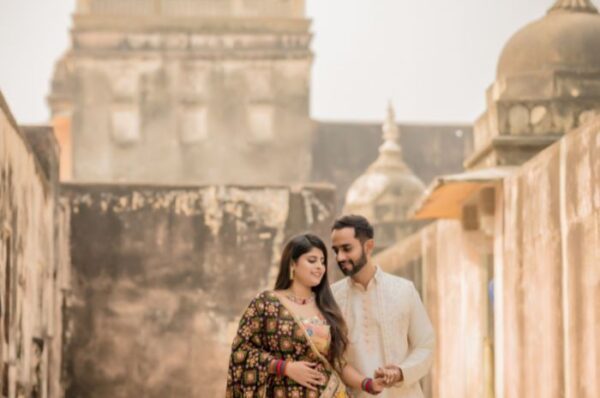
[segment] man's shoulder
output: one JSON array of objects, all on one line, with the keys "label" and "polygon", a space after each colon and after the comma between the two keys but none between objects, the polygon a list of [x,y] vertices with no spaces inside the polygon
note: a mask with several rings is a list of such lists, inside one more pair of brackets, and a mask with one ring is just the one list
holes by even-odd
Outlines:
[{"label": "man's shoulder", "polygon": [[414,289],[414,283],[411,281],[405,278],[389,273],[382,271],[382,273],[384,280],[388,283],[394,284],[395,287],[403,288],[408,289]]}]

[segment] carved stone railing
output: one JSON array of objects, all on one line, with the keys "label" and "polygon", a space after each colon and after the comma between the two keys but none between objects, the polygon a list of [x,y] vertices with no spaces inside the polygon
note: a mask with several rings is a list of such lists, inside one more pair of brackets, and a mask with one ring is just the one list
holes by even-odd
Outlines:
[{"label": "carved stone railing", "polygon": [[107,14],[130,15],[152,15],[156,14],[155,2],[151,0],[89,0],[87,9],[89,14],[96,14],[103,15]]},{"label": "carved stone railing", "polygon": [[186,17],[268,17],[291,18],[304,18],[304,0],[78,0],[77,14],[115,15],[146,16],[150,15],[157,16]]}]

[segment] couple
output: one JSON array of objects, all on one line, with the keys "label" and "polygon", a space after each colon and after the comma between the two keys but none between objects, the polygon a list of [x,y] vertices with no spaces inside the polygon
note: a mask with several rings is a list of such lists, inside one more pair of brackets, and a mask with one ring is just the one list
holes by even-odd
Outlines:
[{"label": "couple", "polygon": [[371,257],[374,245],[373,228],[363,216],[347,215],[336,220],[332,228],[332,246],[340,269],[347,277],[329,287],[327,276],[327,248],[320,238],[309,233],[294,237],[285,245],[274,290],[261,293],[250,304],[243,315],[233,342],[228,374],[226,398],[252,398],[256,397],[277,398],[319,398],[379,395],[386,398],[422,398],[423,394],[418,381],[430,370],[434,341],[434,332],[423,305],[412,283],[406,280],[386,273],[373,264]]}]

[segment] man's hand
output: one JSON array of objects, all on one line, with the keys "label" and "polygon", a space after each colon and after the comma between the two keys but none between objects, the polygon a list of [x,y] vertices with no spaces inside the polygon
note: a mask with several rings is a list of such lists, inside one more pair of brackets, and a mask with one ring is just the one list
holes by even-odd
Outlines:
[{"label": "man's hand", "polygon": [[394,365],[387,365],[378,368],[375,372],[374,377],[377,379],[382,379],[385,387],[388,387],[398,382],[403,381],[403,375],[402,371],[398,366]]},{"label": "man's hand", "polygon": [[383,391],[383,390],[386,386],[383,378],[375,378],[374,380],[373,378],[372,389],[373,395],[377,395]]}]

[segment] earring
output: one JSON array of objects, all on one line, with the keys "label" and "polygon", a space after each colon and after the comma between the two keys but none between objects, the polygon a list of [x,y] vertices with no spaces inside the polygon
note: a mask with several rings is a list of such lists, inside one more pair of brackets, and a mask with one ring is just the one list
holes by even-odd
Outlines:
[{"label": "earring", "polygon": [[290,280],[294,280],[294,267],[292,266],[290,266]]}]

